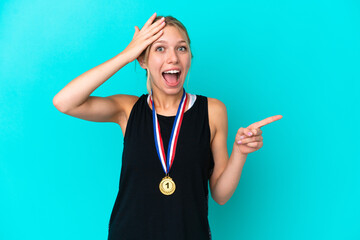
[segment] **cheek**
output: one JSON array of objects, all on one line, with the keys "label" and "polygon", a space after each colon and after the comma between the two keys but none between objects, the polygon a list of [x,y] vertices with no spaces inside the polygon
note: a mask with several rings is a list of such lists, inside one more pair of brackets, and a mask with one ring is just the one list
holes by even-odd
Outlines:
[{"label": "cheek", "polygon": [[153,71],[158,71],[161,67],[163,62],[161,58],[159,57],[151,57],[153,58],[149,58],[149,68],[155,70]]},{"label": "cheek", "polygon": [[188,56],[184,56],[182,60],[184,60],[181,62],[183,62],[185,67],[188,68],[190,68],[191,62],[191,58],[188,54]]}]

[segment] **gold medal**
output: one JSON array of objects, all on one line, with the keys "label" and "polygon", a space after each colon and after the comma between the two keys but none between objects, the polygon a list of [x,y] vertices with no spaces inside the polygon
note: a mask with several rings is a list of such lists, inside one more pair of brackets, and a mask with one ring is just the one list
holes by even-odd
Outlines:
[{"label": "gold medal", "polygon": [[162,180],[159,185],[160,191],[165,195],[169,195],[173,194],[176,188],[176,186],[174,182],[171,177],[167,176],[165,176]]}]

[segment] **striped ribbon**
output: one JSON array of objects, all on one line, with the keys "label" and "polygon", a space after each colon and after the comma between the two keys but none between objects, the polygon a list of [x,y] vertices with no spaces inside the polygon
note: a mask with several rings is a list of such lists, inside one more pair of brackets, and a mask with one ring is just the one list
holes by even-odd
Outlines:
[{"label": "striped ribbon", "polygon": [[166,158],[164,149],[163,142],[161,135],[160,128],[154,104],[152,97],[152,92],[151,90],[150,103],[152,104],[153,124],[155,144],[157,152],[165,174],[168,174],[174,161],[177,142],[185,110],[186,103],[188,99],[184,89],[182,98],[180,102],[174,122],[169,142],[167,154],[167,158]]}]

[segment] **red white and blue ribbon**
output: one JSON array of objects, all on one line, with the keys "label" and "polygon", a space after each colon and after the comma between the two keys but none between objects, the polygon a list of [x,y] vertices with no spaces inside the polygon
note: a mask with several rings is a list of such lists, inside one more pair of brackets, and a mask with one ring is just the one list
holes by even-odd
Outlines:
[{"label": "red white and blue ribbon", "polygon": [[166,157],[165,154],[162,137],[161,136],[160,127],[157,116],[154,104],[152,97],[152,93],[151,91],[150,102],[152,104],[153,122],[154,136],[156,149],[161,163],[164,170],[165,174],[168,174],[173,163],[175,156],[177,142],[182,122],[186,104],[187,100],[187,95],[184,89],[182,98],[180,102],[174,122],[169,142],[168,149]]}]

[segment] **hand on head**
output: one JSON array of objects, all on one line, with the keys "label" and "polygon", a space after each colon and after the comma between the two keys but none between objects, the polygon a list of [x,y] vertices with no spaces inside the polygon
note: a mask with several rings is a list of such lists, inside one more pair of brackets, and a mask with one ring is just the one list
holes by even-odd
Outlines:
[{"label": "hand on head", "polygon": [[165,26],[165,19],[163,18],[155,22],[153,22],[156,17],[156,13],[154,13],[147,21],[141,29],[141,31],[136,25],[135,28],[135,32],[132,40],[127,47],[123,50],[123,54],[126,54],[129,60],[129,62],[131,62],[138,58],[143,51],[151,44],[159,38],[160,38],[163,33],[163,29]]}]

